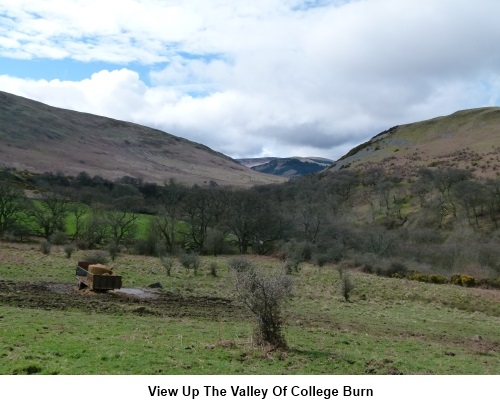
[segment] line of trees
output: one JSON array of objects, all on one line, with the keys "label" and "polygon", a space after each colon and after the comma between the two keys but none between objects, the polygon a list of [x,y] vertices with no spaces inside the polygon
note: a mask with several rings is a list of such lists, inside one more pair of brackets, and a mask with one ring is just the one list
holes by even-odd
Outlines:
[{"label": "line of trees", "polygon": [[[30,177],[28,187],[41,190],[36,199],[30,200],[25,197],[22,188],[4,173],[0,178],[0,234],[19,236],[30,234],[50,239],[57,232],[66,232],[65,225],[70,217],[75,225],[71,238],[83,248],[93,248],[104,245],[133,246],[142,254],[173,254],[180,250],[194,251],[203,254],[239,253],[278,254],[296,260],[337,261],[346,258],[376,257],[415,262],[442,269],[457,265],[456,251],[463,257],[461,265],[476,263],[489,270],[500,271],[500,256],[493,247],[500,236],[500,179],[477,180],[469,171],[451,168],[423,168],[411,179],[386,174],[380,167],[361,172],[345,170],[295,178],[282,185],[257,186],[250,189],[219,187],[213,182],[206,186],[188,187],[171,181],[161,185],[151,184],[127,176],[114,182],[82,173],[73,178],[51,173]],[[138,236],[138,221],[146,215],[150,220],[147,235]],[[473,248],[483,254],[470,254]],[[471,258],[465,260],[466,251]]]}]

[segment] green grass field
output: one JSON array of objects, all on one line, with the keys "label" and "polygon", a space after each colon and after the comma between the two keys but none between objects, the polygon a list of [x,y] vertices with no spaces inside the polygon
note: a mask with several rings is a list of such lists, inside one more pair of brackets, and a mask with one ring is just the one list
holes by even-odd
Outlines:
[{"label": "green grass field", "polygon": [[[123,294],[83,292],[76,291],[75,265],[85,252],[77,252],[68,260],[60,247],[54,247],[50,255],[42,255],[37,245],[0,244],[0,374],[455,374],[500,374],[500,291],[427,284],[406,280],[383,278],[350,270],[355,289],[350,303],[340,297],[338,273],[333,265],[320,269],[306,263],[295,277],[295,290],[292,298],[285,308],[287,351],[274,351],[252,345],[253,319],[242,306],[233,301],[232,278],[227,269],[227,257],[202,257],[202,267],[197,275],[185,270],[177,263],[170,278],[166,275],[158,259],[122,254],[112,265],[123,278],[123,288],[141,288],[158,281],[164,286],[153,298],[123,298]],[[251,260],[262,268],[275,268],[282,265],[277,259],[251,256]],[[216,262],[219,270],[216,278],[209,274],[210,264]]]}]

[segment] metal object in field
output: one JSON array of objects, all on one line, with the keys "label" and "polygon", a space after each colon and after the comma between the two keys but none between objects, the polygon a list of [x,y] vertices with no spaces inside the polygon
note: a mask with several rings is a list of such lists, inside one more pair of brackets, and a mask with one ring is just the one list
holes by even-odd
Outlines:
[{"label": "metal object in field", "polygon": [[106,267],[97,263],[89,262],[78,262],[76,272],[76,276],[79,289],[89,288],[91,290],[102,291],[120,289],[122,285],[122,277]]}]

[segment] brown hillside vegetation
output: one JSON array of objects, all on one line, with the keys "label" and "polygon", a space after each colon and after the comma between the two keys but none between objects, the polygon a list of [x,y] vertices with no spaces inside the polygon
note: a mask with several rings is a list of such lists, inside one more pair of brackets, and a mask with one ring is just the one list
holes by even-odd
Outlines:
[{"label": "brown hillside vegetation", "polygon": [[221,185],[248,186],[283,182],[279,177],[266,175],[254,172],[230,158],[203,145],[144,126],[94,115],[54,107],[0,91],[0,161],[3,166],[36,173],[50,172],[61,172],[66,175],[75,175],[82,171],[110,179],[116,179],[125,176],[140,178],[146,181],[162,183],[170,178],[185,184],[204,184],[212,180]]},{"label": "brown hillside vegetation", "polygon": [[353,149],[330,167],[334,170],[342,168],[369,168],[375,166],[382,166],[387,172],[407,176],[413,175],[418,168],[425,167],[455,168],[471,170],[475,176],[494,178],[500,175],[500,108],[493,107],[459,111],[451,115],[405,125],[396,126],[377,135],[367,142]]}]

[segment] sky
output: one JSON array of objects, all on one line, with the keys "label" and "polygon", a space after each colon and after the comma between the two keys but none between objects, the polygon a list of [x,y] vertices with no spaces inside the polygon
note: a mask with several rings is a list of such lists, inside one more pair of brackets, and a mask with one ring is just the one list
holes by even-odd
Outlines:
[{"label": "sky", "polygon": [[143,124],[200,143],[234,158],[277,156],[314,156],[336,159],[353,147],[390,127],[449,114],[462,109],[499,105],[500,99],[500,0],[264,0],[0,0],[0,90],[37,100],[55,106]]}]

